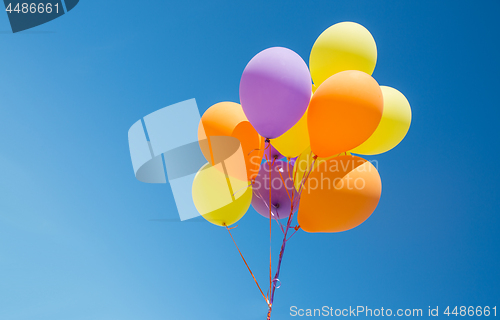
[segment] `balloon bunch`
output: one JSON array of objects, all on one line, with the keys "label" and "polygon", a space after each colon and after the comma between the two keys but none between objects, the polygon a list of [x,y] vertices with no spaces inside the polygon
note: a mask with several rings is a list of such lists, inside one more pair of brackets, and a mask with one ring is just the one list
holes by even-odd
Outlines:
[{"label": "balloon bunch", "polygon": [[[198,134],[200,147],[208,163],[200,169],[193,182],[193,200],[198,211],[208,221],[226,228],[231,236],[231,226],[243,216],[251,205],[260,214],[270,220],[270,238],[273,220],[279,225],[283,238],[276,273],[272,276],[272,264],[270,259],[269,289],[266,295],[253,277],[269,308],[267,316],[270,320],[275,290],[278,286],[281,263],[286,243],[299,229],[309,232],[339,232],[351,229],[361,224],[374,212],[381,195],[381,180],[377,169],[371,162],[351,154],[372,155],[383,153],[397,146],[407,133],[411,120],[411,110],[407,99],[396,89],[379,85],[372,76],[377,58],[376,44],[370,32],[361,25],[351,22],[343,22],[331,26],[318,37],[311,51],[309,68],[300,56],[291,50],[279,46],[266,49],[254,56],[244,69],[240,83],[239,92],[241,105],[233,102],[221,102],[210,107],[201,118]],[[296,212],[298,225],[292,227],[292,219]]]}]

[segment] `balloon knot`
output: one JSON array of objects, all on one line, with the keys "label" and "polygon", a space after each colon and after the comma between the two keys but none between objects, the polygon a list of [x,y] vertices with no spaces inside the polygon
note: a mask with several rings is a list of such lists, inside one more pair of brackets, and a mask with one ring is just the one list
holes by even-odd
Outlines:
[{"label": "balloon knot", "polygon": [[266,138],[265,141],[266,143],[270,143],[270,139]]},{"label": "balloon knot", "polygon": [[319,157],[316,155],[312,158],[315,160]]},{"label": "balloon knot", "polygon": [[300,229],[300,225],[298,225],[294,227],[294,230],[297,231]]}]

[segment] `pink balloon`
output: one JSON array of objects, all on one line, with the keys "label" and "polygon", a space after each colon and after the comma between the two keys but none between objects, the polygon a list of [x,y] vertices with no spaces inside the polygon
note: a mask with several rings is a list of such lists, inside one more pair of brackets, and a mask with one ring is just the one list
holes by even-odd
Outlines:
[{"label": "pink balloon", "polygon": [[290,129],[304,114],[308,106],[311,95],[311,79],[307,65],[300,56],[293,51],[283,47],[273,47],[262,51],[252,58],[244,70],[240,82],[240,100],[243,110],[249,121],[260,135],[269,139],[277,138]]}]

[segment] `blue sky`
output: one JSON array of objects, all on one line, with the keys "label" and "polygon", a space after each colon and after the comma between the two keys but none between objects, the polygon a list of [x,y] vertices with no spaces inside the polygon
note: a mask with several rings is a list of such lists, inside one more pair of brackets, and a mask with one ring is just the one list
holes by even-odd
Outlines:
[{"label": "blue sky", "polygon": [[[22,33],[11,34],[6,14],[0,14],[0,120],[0,167],[0,319],[100,320],[109,319],[263,319],[267,308],[225,230],[205,222],[167,222],[154,220],[178,218],[169,186],[142,184],[134,178],[127,142],[127,130],[138,119],[165,106],[195,97],[201,112],[219,101],[238,101],[239,78],[247,62],[262,49],[280,45],[296,51],[307,63],[311,46],[322,31],[338,21],[356,21],[370,30],[378,45],[378,61],[374,76],[380,84],[394,87],[404,93],[412,105],[413,123],[406,138],[396,149],[377,157],[383,187],[381,202],[372,217],[357,229],[338,234],[297,234],[288,244],[273,313],[275,319],[288,319],[290,306],[305,308],[364,306],[376,308],[419,308],[455,306],[492,306],[500,304],[499,185],[498,88],[500,84],[498,2],[417,1],[254,1],[244,2],[96,1],[86,0],[61,18]],[[267,220],[250,209],[233,234],[258,279],[266,283],[268,258]],[[273,245],[278,251],[279,237]]]}]

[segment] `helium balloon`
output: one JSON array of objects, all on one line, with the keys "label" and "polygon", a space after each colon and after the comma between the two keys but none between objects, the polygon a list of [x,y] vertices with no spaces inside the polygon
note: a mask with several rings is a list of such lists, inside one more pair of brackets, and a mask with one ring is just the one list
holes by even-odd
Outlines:
[{"label": "helium balloon", "polygon": [[[291,200],[292,194],[294,201],[293,212],[296,212],[299,206],[299,198],[294,191],[293,181],[291,177],[293,166],[284,161],[277,161],[272,164],[272,162],[267,162],[261,165],[260,171],[253,184],[253,192],[252,205],[257,212],[264,217],[269,218],[270,209],[268,204],[271,203],[271,210],[273,217],[281,219],[289,217],[292,209],[292,204]],[[271,202],[269,202],[269,189],[271,186]],[[271,173],[271,180],[268,179]]]},{"label": "helium balloon", "polygon": [[325,158],[320,158],[318,157],[315,161],[310,146],[305,151],[298,156],[295,162],[294,160],[293,174],[295,189],[299,191],[305,175],[310,172],[314,162],[314,169],[315,169],[327,160],[337,156],[346,155],[350,155],[349,152],[344,153]]},{"label": "helium balloon", "polygon": [[321,34],[314,44],[310,56],[309,64],[314,85],[318,86],[331,76],[337,73],[348,70],[359,70],[371,75],[373,73],[377,59],[377,50],[375,41],[369,31],[364,27],[359,24],[352,22],[341,22],[330,27]]},{"label": "helium balloon", "polygon": [[[247,172],[247,180],[253,179],[258,173],[263,154],[264,140],[257,132],[250,123],[243,112],[241,105],[231,102],[220,102],[210,107],[202,116],[198,129],[198,136],[200,147],[207,161],[213,165],[213,147],[214,143],[210,138],[216,136],[232,136],[240,141],[245,160],[245,164]],[[207,139],[209,143],[201,143]]]},{"label": "helium balloon", "polygon": [[341,156],[327,160],[311,173],[305,184],[301,197],[301,201],[298,214],[298,223],[305,232],[341,232],[357,227],[367,219],[377,207],[381,194],[381,180],[377,170],[369,161],[355,156]]},{"label": "helium balloon", "polygon": [[271,140],[271,142],[276,149],[282,154],[286,157],[291,158],[296,157],[302,153],[310,144],[309,140],[309,136],[307,124],[307,116],[308,112],[306,111],[302,117],[295,125],[282,135],[276,138]]},{"label": "helium balloon", "polygon": [[371,155],[380,154],[389,151],[399,144],[405,137],[409,129],[412,117],[410,104],[403,94],[397,90],[393,88],[385,86],[381,86],[384,104],[382,116],[381,120],[375,132],[371,135],[369,139],[359,146],[353,149],[352,152],[360,154]]},{"label": "helium balloon", "polygon": [[268,148],[267,145],[264,151],[264,158],[266,158],[272,161],[274,158],[274,160],[278,160],[284,158],[284,157],[272,144],[268,144]]},{"label": "helium balloon", "polygon": [[252,188],[248,186],[248,182],[231,177],[224,168],[214,168],[217,166],[222,166],[222,162],[214,166],[208,163],[199,170],[194,179],[192,187],[192,195],[195,206],[199,213],[208,221],[219,226],[229,226],[235,223],[242,218],[247,211],[251,203],[252,197]]},{"label": "helium balloon", "polygon": [[350,70],[338,73],[330,77],[318,87],[311,100],[308,111],[308,127],[312,152],[319,157],[327,157],[351,150],[360,145],[372,135],[380,122],[383,110],[383,99],[381,90],[377,82],[369,75],[360,71]]},{"label": "helium balloon", "polygon": [[291,128],[303,115],[309,103],[311,92],[311,80],[307,66],[300,56],[291,50],[280,47],[273,47],[262,51],[252,58],[245,68],[242,75],[239,89],[241,105],[249,121],[261,136],[270,139],[279,137]]},{"label": "helium balloon", "polygon": [[294,164],[293,171],[293,175],[295,190],[299,191],[303,181],[304,177],[310,170],[314,160],[313,157],[315,156],[313,155],[310,147],[307,147],[298,157]]}]

